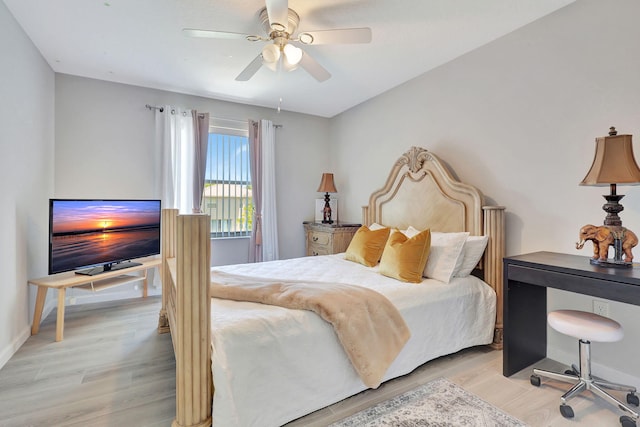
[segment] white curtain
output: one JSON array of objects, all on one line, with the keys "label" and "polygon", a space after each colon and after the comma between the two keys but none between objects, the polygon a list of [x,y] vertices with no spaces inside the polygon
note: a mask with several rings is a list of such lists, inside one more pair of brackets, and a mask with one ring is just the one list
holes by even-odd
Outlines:
[{"label": "white curtain", "polygon": [[263,262],[262,241],[262,146],[262,139],[260,136],[261,130],[258,122],[249,120],[249,142],[250,166],[252,189],[252,195],[254,207],[254,214],[252,224],[252,229],[249,248],[249,254],[248,258],[249,262]]},{"label": "white curtain", "polygon": [[177,208],[182,213],[200,212],[199,201],[195,189],[201,187],[198,180],[204,180],[204,175],[202,169],[197,162],[198,155],[201,151],[197,146],[202,130],[197,124],[206,119],[206,128],[208,133],[208,114],[202,115],[203,119],[199,119],[199,114],[194,110],[183,109],[166,105],[160,109],[156,109],[156,140],[162,148],[162,202],[164,208]]},{"label": "white curtain", "polygon": [[254,212],[253,229],[251,237],[249,258],[250,262],[270,261],[279,259],[278,244],[275,173],[275,127],[271,121],[263,120],[259,122],[249,121],[249,136],[253,195],[255,211]]},{"label": "white curtain", "polygon": [[277,212],[276,199],[275,154],[275,128],[272,122],[268,120],[260,120],[263,153],[262,156],[263,165],[262,170],[262,228],[263,234],[262,238],[263,248],[263,261],[279,260],[278,243]]}]

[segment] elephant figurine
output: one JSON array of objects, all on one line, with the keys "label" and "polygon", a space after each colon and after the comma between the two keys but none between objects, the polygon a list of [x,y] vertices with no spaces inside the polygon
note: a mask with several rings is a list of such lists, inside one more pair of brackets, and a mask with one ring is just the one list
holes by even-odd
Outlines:
[{"label": "elephant figurine", "polygon": [[606,261],[608,257],[608,247],[614,245],[614,241],[617,233],[620,237],[622,245],[621,249],[624,254],[624,262],[632,262],[633,259],[632,248],[638,244],[638,238],[634,232],[623,227],[616,227],[613,229],[607,226],[597,226],[589,224],[581,228],[579,234],[579,240],[576,244],[576,249],[580,250],[584,247],[585,242],[589,240],[593,242],[593,259],[597,259],[601,261]]}]

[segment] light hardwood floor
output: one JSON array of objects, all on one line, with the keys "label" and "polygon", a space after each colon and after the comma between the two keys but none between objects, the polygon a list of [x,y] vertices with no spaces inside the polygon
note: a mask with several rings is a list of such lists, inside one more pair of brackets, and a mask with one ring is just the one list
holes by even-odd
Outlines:
[{"label": "light hardwood floor", "polygon": [[[160,301],[157,297],[66,307],[64,342],[55,342],[55,310],[43,322],[39,334],[30,338],[0,371],[0,427],[48,426],[119,427],[170,426],[175,409],[175,364],[169,335],[158,335],[156,330]],[[571,403],[576,415],[572,421],[563,419],[558,411],[559,397],[566,388],[565,384],[546,382],[539,389],[530,385],[528,369],[507,379],[501,375],[502,353],[479,346],[429,362],[407,376],[387,382],[376,390],[369,390],[293,422],[286,427],[323,426],[438,377],[445,377],[532,426],[619,426],[619,412],[589,394],[575,398]],[[553,361],[545,360],[539,365],[553,369],[564,369]]]}]

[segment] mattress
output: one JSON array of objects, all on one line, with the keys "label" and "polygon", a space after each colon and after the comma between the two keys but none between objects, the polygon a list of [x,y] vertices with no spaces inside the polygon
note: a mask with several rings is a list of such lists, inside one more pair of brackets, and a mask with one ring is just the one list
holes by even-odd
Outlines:
[{"label": "mattress", "polygon": [[[247,302],[224,300],[213,298],[211,304],[212,348],[212,371],[215,390],[213,400],[213,427],[278,426],[353,395],[367,388],[350,364],[331,326],[313,312]],[[284,280],[312,280],[365,286],[384,295],[398,308],[411,332],[411,338],[386,373],[385,380],[407,374],[425,362],[472,346],[492,343],[496,305],[495,291],[477,277],[455,278],[448,284],[427,278],[420,284],[405,283],[378,274],[377,267],[370,268],[344,259],[344,254],[338,254],[213,268],[229,273]]]}]

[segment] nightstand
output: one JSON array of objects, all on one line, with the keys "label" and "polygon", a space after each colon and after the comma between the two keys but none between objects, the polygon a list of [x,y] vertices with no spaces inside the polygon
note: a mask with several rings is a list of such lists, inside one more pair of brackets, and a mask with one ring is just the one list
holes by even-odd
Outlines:
[{"label": "nightstand", "polygon": [[306,238],[306,256],[326,255],[340,253],[346,251],[352,238],[361,225],[350,223],[342,223],[324,224],[320,222],[303,222]]}]

